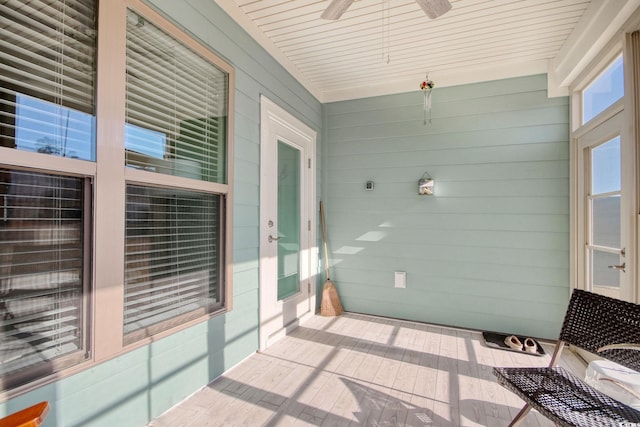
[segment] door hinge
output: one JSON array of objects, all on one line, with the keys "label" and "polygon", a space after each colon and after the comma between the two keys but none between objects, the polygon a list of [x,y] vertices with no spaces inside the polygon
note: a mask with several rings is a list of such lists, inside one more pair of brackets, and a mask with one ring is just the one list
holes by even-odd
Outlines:
[{"label": "door hinge", "polygon": [[308,231],[311,231],[311,222],[312,221],[308,220]]},{"label": "door hinge", "polygon": [[311,292],[311,284],[312,283],[308,282],[308,294],[312,293]]},{"label": "door hinge", "polygon": [[309,157],[308,162],[308,168],[311,169],[311,160]]}]

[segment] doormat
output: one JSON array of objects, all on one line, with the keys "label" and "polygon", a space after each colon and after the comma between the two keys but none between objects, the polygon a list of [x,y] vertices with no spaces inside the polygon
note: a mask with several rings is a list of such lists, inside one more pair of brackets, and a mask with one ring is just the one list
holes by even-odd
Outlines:
[{"label": "doormat", "polygon": [[[539,342],[534,339],[533,340],[537,347],[535,352],[528,352],[524,350],[520,350],[514,349],[505,344],[505,338],[513,334],[507,334],[492,332],[486,332],[486,331],[482,333],[485,343],[488,347],[520,353],[535,356],[543,356],[546,354]],[[521,336],[515,335],[522,344],[527,337]]]}]

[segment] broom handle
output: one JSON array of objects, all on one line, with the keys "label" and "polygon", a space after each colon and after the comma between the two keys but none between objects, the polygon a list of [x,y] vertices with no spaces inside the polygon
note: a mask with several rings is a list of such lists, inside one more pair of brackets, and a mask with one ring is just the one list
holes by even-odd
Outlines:
[{"label": "broom handle", "polygon": [[327,280],[330,280],[329,275],[329,267],[328,256],[327,245],[326,232],[324,212],[323,205],[322,201],[320,201],[320,213],[322,229],[323,239],[324,255],[325,261],[325,265]]}]

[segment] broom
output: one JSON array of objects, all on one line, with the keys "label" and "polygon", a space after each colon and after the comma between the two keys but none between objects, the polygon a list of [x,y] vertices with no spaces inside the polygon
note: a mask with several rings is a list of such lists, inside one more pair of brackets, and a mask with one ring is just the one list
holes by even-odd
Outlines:
[{"label": "broom", "polygon": [[338,294],[334,284],[330,279],[326,232],[323,204],[320,200],[320,213],[324,245],[324,253],[326,273],[327,279],[323,287],[321,306],[321,316],[335,316],[343,314],[343,308],[340,302]]}]

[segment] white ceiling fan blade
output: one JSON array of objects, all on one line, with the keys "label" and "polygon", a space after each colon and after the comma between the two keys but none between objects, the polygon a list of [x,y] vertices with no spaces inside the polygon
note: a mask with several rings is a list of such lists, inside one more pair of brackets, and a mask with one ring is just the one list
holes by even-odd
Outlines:
[{"label": "white ceiling fan blade", "polygon": [[353,2],[355,0],[333,0],[322,14],[320,18],[330,20],[335,20],[339,19],[342,15],[349,7]]},{"label": "white ceiling fan blade", "polygon": [[415,0],[425,12],[427,16],[431,19],[435,19],[440,16],[449,11],[452,7],[451,3],[447,0]]}]

